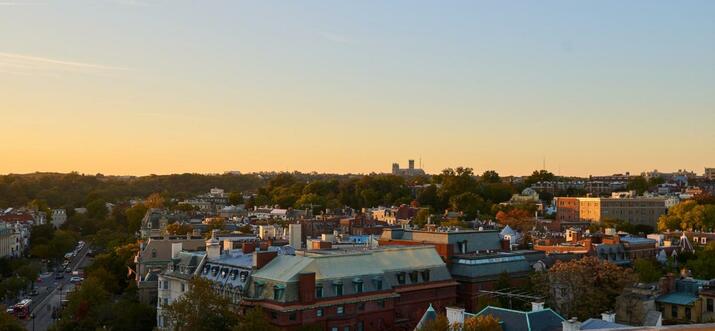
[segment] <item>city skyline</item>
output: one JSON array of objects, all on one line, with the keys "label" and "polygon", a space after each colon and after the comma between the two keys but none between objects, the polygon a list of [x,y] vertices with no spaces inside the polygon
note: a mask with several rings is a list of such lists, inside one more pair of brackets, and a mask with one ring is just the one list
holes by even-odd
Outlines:
[{"label": "city skyline", "polygon": [[563,176],[686,169],[701,173],[705,167],[715,166],[715,101],[712,96],[715,85],[715,2],[701,1],[674,3],[651,1],[580,3],[553,1],[534,3],[456,2],[446,5],[423,2],[330,2],[298,3],[221,1],[197,4],[186,1],[118,0],[96,1],[0,1],[0,115],[3,122],[0,173],[28,173],[38,171],[139,175],[177,173],[221,173],[228,170],[351,173],[389,172],[391,163],[421,158],[429,174],[449,167],[468,166],[476,171],[495,170],[504,175],[528,175],[546,160],[546,168]]}]

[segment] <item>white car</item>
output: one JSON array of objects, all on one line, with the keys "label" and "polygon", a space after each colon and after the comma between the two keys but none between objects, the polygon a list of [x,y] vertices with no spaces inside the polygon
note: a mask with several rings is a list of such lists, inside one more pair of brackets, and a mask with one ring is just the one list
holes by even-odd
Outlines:
[{"label": "white car", "polygon": [[82,278],[78,276],[74,276],[70,278],[70,282],[74,283],[78,283],[82,281]]}]

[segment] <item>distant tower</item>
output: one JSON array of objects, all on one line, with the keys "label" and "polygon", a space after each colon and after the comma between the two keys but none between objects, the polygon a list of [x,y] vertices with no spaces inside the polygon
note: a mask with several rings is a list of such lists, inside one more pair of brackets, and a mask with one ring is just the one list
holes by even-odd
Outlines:
[{"label": "distant tower", "polygon": [[409,169],[412,170],[414,169],[414,164],[415,164],[414,160],[411,159],[408,161],[409,165]]},{"label": "distant tower", "polygon": [[399,172],[399,163],[393,163],[392,166],[392,173],[393,175],[397,175]]}]

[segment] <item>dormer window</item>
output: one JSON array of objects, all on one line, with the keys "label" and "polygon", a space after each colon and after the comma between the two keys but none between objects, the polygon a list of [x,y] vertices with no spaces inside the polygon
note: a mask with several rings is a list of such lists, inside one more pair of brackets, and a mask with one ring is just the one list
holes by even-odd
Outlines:
[{"label": "dormer window", "polygon": [[406,278],[406,273],[404,272],[398,272],[396,275],[397,280],[398,284],[402,285],[405,284]]},{"label": "dormer window", "polygon": [[426,270],[421,271],[421,274],[424,282],[428,282],[430,279],[430,270],[428,269]]},{"label": "dormer window", "polygon": [[418,281],[418,271],[411,271],[409,274],[410,279],[411,283],[417,283]]},{"label": "dormer window", "polygon": [[285,290],[285,286],[279,284],[274,286],[274,292],[273,299],[277,301],[283,299],[284,292]]},{"label": "dormer window", "polygon": [[213,268],[212,266],[212,276],[216,277],[218,273],[220,268],[218,266],[214,266]]},{"label": "dormer window", "polygon": [[374,277],[372,281],[374,286],[376,290],[382,290],[383,282],[382,278],[378,277]]},{"label": "dormer window", "polygon": [[203,274],[208,274],[211,268],[209,265],[206,265],[203,269]]},{"label": "dormer window", "polygon": [[322,283],[317,283],[315,287],[315,297],[318,298],[322,298],[323,296],[323,287]]},{"label": "dormer window", "polygon": [[333,284],[334,292],[335,292],[335,296],[342,296],[343,294],[343,285],[341,282],[337,282]]},{"label": "dormer window", "polygon": [[256,281],[254,285],[255,292],[254,295],[256,298],[260,298],[263,290],[264,284],[262,281]]},{"label": "dormer window", "polygon": [[157,256],[157,252],[155,248],[153,248],[151,252],[151,256],[152,258],[156,258]]},{"label": "dormer window", "polygon": [[354,278],[356,279],[353,279],[353,287],[354,293],[362,293],[363,291],[363,283],[362,279],[358,278]]},{"label": "dormer window", "polygon": [[234,269],[235,270],[231,270],[230,274],[231,278],[231,280],[235,280],[237,278],[238,274],[238,270]]}]

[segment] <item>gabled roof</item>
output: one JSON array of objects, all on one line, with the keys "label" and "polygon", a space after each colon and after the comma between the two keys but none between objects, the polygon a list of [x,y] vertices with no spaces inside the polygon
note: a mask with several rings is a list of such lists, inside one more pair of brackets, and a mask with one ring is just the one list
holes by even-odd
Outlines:
[{"label": "gabled roof", "polygon": [[564,319],[556,312],[549,308],[543,310],[526,312],[496,307],[488,306],[475,315],[477,316],[491,315],[500,320],[503,331],[552,331],[561,330]]},{"label": "gabled roof", "polygon": [[425,326],[428,322],[436,319],[437,318],[437,314],[431,303],[427,309],[418,323],[415,328],[415,330],[418,330]]}]

